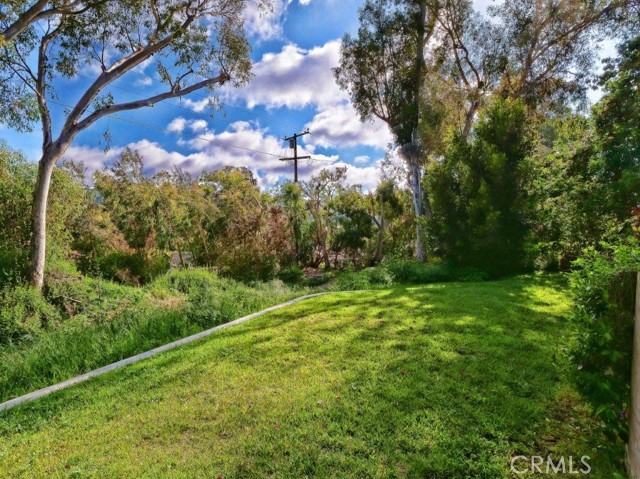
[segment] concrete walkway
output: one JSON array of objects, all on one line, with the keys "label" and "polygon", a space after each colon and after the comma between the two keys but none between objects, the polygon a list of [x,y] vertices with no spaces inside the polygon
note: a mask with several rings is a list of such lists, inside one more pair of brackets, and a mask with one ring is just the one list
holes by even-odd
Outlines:
[{"label": "concrete walkway", "polygon": [[341,292],[321,292],[302,296],[278,305],[273,306],[201,332],[119,361],[64,381],[10,400],[0,404],[0,411],[9,409],[26,402],[35,400],[59,390],[61,390],[114,370],[140,361],[155,355],[198,340],[208,336],[220,330],[228,328],[245,322],[268,313],[288,306],[304,300],[329,294],[339,293]]}]

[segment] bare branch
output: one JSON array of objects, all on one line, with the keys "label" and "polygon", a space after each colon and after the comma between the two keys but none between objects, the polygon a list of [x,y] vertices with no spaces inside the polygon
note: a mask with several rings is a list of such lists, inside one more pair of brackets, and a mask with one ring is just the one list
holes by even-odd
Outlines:
[{"label": "bare branch", "polygon": [[217,84],[222,85],[231,79],[227,73],[223,73],[215,77],[204,80],[184,89],[174,88],[170,91],[147,98],[126,103],[106,106],[92,113],[74,126],[71,131],[73,135],[81,131],[89,126],[102,117],[124,111],[128,111],[146,107],[150,107],[161,101],[173,98],[185,96],[198,90]]}]

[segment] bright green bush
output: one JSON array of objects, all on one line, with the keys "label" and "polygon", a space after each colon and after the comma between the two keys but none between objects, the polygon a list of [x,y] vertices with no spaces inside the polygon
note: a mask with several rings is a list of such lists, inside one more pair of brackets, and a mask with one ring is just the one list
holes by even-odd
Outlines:
[{"label": "bright green bush", "polygon": [[630,396],[630,373],[632,353],[633,319],[636,274],[640,269],[640,244],[637,240],[631,239],[618,245],[602,244],[600,250],[591,247],[585,251],[582,257],[573,264],[577,268],[571,275],[575,296],[575,307],[573,315],[575,334],[571,354],[576,367],[576,379],[583,393],[593,404],[596,414],[601,418],[610,441],[604,447],[612,451],[615,457],[621,457],[628,432],[628,408]]}]

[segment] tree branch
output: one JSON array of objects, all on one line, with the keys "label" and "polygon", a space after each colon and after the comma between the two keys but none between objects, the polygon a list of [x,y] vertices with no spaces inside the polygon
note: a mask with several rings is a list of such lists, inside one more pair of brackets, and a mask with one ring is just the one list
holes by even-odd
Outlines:
[{"label": "tree branch", "polygon": [[95,111],[74,126],[71,132],[74,135],[86,128],[102,117],[124,111],[128,111],[138,109],[144,107],[150,107],[161,101],[168,99],[185,96],[193,92],[215,84],[223,84],[230,80],[229,74],[223,73],[215,77],[204,80],[184,89],[175,88],[170,91],[144,99],[134,101],[115,105],[109,105]]},{"label": "tree branch", "polygon": [[82,4],[81,0],[76,0],[64,6],[53,7],[45,11],[45,7],[49,4],[49,0],[39,0],[18,17],[16,21],[0,33],[0,43],[8,43],[23,32],[32,24],[38,21],[58,15],[78,15],[84,13],[90,9],[107,2],[109,0],[96,0],[89,2],[78,10],[74,10],[75,7]]},{"label": "tree branch", "polygon": [[61,131],[66,131],[74,129],[78,121],[90,105],[94,98],[107,86],[122,75],[143,62],[169,45],[191,25],[196,18],[193,16],[188,16],[179,29],[176,30],[162,40],[154,44],[150,44],[115,62],[98,77],[89,87],[78,101],[68,116]]}]

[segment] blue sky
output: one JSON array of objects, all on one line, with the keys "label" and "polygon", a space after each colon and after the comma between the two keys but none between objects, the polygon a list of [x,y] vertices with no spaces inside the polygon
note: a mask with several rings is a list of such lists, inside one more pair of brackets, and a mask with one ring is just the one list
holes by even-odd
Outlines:
[{"label": "blue sky", "polygon": [[[305,178],[324,167],[348,164],[350,182],[374,186],[378,176],[376,162],[383,157],[391,137],[383,124],[361,124],[344,94],[335,84],[331,70],[337,63],[341,36],[357,29],[357,11],[361,0],[294,0],[290,3],[277,0],[270,15],[259,14],[251,2],[246,17],[246,27],[253,49],[254,77],[250,84],[240,89],[224,87],[219,93],[223,103],[222,111],[213,112],[208,105],[208,91],[199,92],[183,100],[173,99],[155,106],[102,119],[77,137],[64,157],[85,163],[90,174],[118,156],[126,146],[132,146],[142,153],[148,174],[178,164],[194,174],[226,165],[247,166],[260,178],[260,185],[266,188],[292,176],[292,165],[278,161],[278,157],[292,155],[281,138],[309,127],[312,133],[301,140],[300,154],[311,154],[315,160],[301,162],[301,178]],[[146,96],[163,90],[151,66],[125,75],[111,91],[118,101],[133,100],[143,91]],[[41,136],[38,129],[29,134],[19,134],[0,125],[0,138],[26,153],[30,159],[37,160],[40,152]],[[83,88],[97,73],[86,67],[74,81],[66,81],[58,85],[59,103],[71,104]],[[62,119],[63,105],[51,104],[54,118]]]},{"label": "blue sky", "polygon": [[[301,178],[305,179],[323,167],[348,165],[348,180],[368,188],[375,186],[379,177],[378,161],[383,157],[392,139],[385,125],[378,122],[361,124],[346,95],[336,86],[331,70],[337,64],[341,37],[347,32],[355,32],[357,28],[357,11],[362,0],[275,0],[273,11],[268,15],[258,13],[254,2],[247,2],[246,27],[253,49],[254,77],[250,84],[240,89],[225,87],[218,92],[223,103],[222,111],[214,112],[208,107],[208,92],[200,92],[181,100],[175,99],[147,108],[102,119],[77,137],[64,157],[86,163],[89,176],[119,155],[126,146],[136,148],[143,156],[146,170],[149,174],[178,165],[195,174],[227,165],[246,166],[256,174],[262,187],[269,187],[293,176],[292,165],[278,161],[278,157],[292,155],[281,138],[308,128],[312,133],[303,138],[300,154],[311,154],[315,161],[301,163]],[[111,91],[118,101],[128,101],[163,91],[151,64],[124,76]],[[39,130],[29,134],[18,134],[0,125],[0,137],[35,161],[39,157],[41,138]],[[70,104],[97,73],[86,66],[77,78],[58,85],[59,103]],[[61,119],[64,106],[51,104],[54,118]],[[491,0],[475,1],[477,8],[483,9]]]}]

